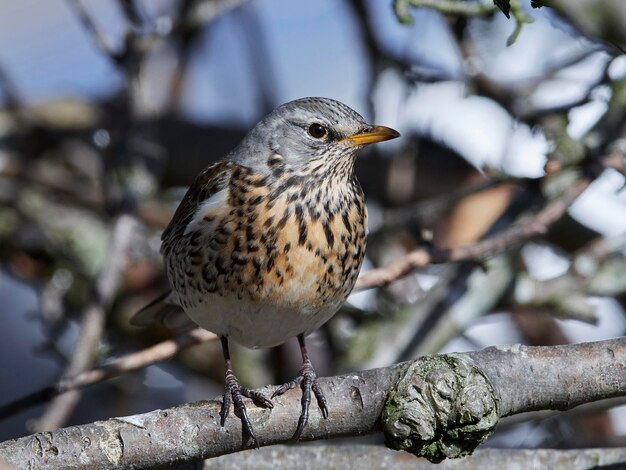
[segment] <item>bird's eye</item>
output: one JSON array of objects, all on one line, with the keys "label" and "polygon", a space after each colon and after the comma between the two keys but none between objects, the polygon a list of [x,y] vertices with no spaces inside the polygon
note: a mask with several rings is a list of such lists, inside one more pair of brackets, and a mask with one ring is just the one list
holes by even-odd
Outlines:
[{"label": "bird's eye", "polygon": [[326,128],[322,125],[317,123],[314,123],[310,125],[308,129],[308,133],[313,137],[317,139],[320,139],[326,136],[328,132]]}]

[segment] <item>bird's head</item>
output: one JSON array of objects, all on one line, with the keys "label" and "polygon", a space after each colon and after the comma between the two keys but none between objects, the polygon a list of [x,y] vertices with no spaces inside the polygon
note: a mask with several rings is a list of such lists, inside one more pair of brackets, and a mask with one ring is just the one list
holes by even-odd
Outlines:
[{"label": "bird's head", "polygon": [[341,161],[352,163],[359,150],[369,144],[392,139],[401,135],[396,131],[387,127],[367,124],[362,116],[341,102],[330,98],[304,98],[289,102],[278,107],[254,127],[231,156],[235,161],[259,171],[266,171],[278,161],[296,172],[303,171],[318,163],[337,164]]}]

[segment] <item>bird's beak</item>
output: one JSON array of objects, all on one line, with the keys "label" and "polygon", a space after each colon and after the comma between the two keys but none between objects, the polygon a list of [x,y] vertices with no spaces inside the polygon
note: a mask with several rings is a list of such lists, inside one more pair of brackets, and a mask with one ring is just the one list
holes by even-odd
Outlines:
[{"label": "bird's beak", "polygon": [[383,126],[370,126],[365,130],[356,134],[346,137],[341,141],[346,141],[355,146],[359,145],[363,145],[386,141],[399,137],[400,133],[393,129]]}]

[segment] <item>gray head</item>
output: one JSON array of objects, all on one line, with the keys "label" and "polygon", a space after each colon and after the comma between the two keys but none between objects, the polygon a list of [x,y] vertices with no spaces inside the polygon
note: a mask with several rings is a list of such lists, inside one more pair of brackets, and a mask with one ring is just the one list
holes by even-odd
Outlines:
[{"label": "gray head", "polygon": [[275,155],[280,156],[286,165],[296,171],[306,169],[307,165],[321,159],[331,164],[339,159],[354,158],[360,149],[368,144],[396,138],[400,135],[394,130],[386,127],[369,125],[359,114],[341,102],[326,98],[313,97],[300,99],[286,103],[278,107],[257,124],[244,139],[240,145],[230,156],[233,160],[259,171],[266,171],[268,158]]}]

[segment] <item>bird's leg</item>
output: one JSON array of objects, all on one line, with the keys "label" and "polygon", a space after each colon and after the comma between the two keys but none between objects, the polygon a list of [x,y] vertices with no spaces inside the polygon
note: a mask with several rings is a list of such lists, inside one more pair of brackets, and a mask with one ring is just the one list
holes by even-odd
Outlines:
[{"label": "bird's leg", "polygon": [[223,336],[220,337],[224,359],[226,364],[225,385],[225,391],[220,412],[220,424],[224,427],[225,421],[229,414],[231,402],[233,403],[235,414],[241,419],[244,431],[251,437],[257,449],[259,445],[248,417],[242,396],[248,397],[258,404],[267,408],[273,408],[273,403],[258,392],[241,386],[233,371],[228,344],[228,339]]},{"label": "bird's leg", "polygon": [[283,394],[287,391],[299,385],[302,389],[303,394],[301,399],[302,409],[294,437],[295,441],[299,439],[308,421],[309,415],[309,408],[311,400],[311,391],[313,391],[322,414],[325,420],[328,416],[327,402],[319,384],[316,374],[308,355],[305,344],[304,334],[300,334],[298,337],[303,361],[303,365],[297,377],[293,380],[280,386],[273,394],[272,398]]}]

